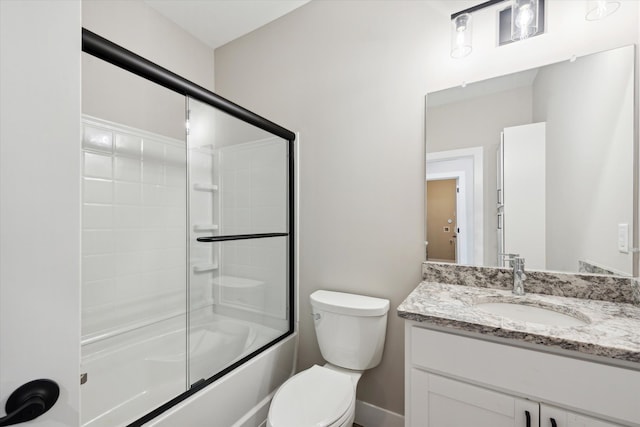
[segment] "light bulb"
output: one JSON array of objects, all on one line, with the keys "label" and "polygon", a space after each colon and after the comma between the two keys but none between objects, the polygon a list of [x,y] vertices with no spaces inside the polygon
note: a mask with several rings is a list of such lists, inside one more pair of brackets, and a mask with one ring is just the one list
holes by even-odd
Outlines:
[{"label": "light bulb", "polygon": [[538,27],[538,0],[514,0],[512,7],[512,40],[523,40],[537,33]]},{"label": "light bulb", "polygon": [[533,20],[533,15],[529,6],[530,5],[526,5],[521,8],[516,21],[516,26],[520,29],[520,34],[519,38],[524,39],[528,37],[529,33],[529,27]]},{"label": "light bulb", "polygon": [[451,53],[451,57],[458,59],[466,56],[470,54],[472,50],[471,41],[472,22],[470,14],[466,13],[456,17],[452,21]]}]

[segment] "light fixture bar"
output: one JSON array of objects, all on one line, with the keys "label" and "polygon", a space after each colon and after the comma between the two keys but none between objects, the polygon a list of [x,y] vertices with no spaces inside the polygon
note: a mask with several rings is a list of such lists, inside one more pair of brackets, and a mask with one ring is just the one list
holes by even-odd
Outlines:
[{"label": "light fixture bar", "polygon": [[451,15],[451,20],[452,20],[461,15],[467,13],[472,13],[490,6],[491,6],[508,0],[490,0],[469,8],[455,13]]}]

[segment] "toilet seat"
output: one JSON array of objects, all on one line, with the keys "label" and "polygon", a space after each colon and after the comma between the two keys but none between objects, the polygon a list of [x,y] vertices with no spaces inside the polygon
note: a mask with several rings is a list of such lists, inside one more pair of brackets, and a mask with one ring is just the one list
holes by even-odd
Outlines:
[{"label": "toilet seat", "polygon": [[268,425],[272,427],[336,427],[340,426],[349,419],[350,413],[355,409],[355,389],[351,377],[345,374],[315,365],[314,366],[292,377],[279,388],[272,401],[268,417]]}]

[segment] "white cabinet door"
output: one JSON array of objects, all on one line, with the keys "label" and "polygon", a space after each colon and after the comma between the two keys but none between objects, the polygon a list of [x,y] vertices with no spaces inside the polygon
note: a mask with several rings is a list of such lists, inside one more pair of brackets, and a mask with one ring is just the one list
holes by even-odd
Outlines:
[{"label": "white cabinet door", "polygon": [[486,427],[537,427],[539,423],[538,412],[538,403],[495,392],[479,387],[435,375],[414,369],[412,375],[412,402],[411,427],[458,427],[463,426]]},{"label": "white cabinet door", "polygon": [[582,415],[551,406],[540,404],[540,427],[621,427],[622,425],[604,421]]}]

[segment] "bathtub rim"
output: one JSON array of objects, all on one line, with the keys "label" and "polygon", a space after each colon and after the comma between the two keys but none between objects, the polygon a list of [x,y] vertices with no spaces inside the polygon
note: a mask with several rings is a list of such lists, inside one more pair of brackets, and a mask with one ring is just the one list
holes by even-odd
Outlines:
[{"label": "bathtub rim", "polygon": [[[181,401],[177,402],[166,408],[162,412],[152,416],[143,421],[142,418],[127,426],[128,427],[137,426],[153,427],[157,424],[164,426],[167,419],[177,412],[183,411],[197,399],[206,399],[208,388],[212,391],[218,385],[224,381],[234,381],[234,375],[238,375],[245,369],[251,369],[254,363],[263,363],[260,359],[273,357],[272,352],[280,351],[292,341],[292,362],[291,369],[288,374],[288,378],[294,375],[296,370],[297,364],[299,333],[296,328],[294,331],[278,339],[278,342],[269,343],[266,350],[262,351],[255,357],[235,369],[229,371],[229,375],[220,378],[216,381],[207,381],[206,386],[204,383],[198,386],[197,390],[184,397]],[[283,384],[279,384],[274,390],[266,395],[264,399],[248,412],[256,410],[268,400],[269,403],[275,391]]]}]

